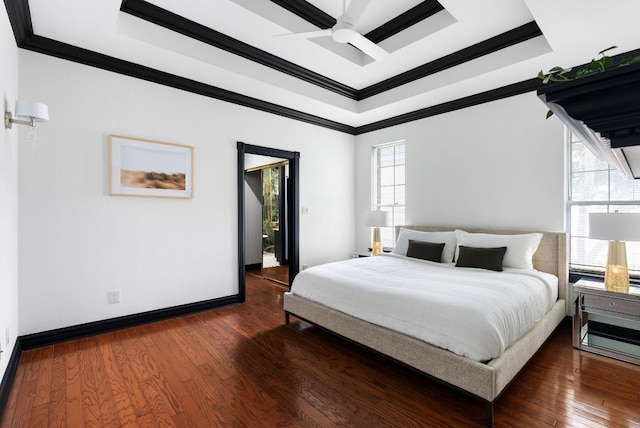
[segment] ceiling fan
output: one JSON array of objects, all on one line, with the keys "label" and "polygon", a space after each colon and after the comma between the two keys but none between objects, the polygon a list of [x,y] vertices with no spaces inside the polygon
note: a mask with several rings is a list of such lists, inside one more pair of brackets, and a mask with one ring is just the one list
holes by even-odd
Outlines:
[{"label": "ceiling fan", "polygon": [[367,8],[371,0],[351,0],[348,8],[345,8],[345,0],[343,0],[343,14],[337,18],[336,24],[331,28],[307,32],[286,34],[281,36],[287,36],[305,38],[331,37],[335,42],[344,44],[349,43],[376,61],[380,61],[390,54],[382,48],[356,31],[355,27]]}]

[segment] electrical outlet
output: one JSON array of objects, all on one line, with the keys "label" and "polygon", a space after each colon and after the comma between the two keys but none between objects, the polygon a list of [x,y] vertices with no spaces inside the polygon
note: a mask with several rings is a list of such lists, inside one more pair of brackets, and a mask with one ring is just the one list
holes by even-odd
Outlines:
[{"label": "electrical outlet", "polygon": [[120,303],[120,290],[113,290],[108,293],[109,303],[111,304]]}]

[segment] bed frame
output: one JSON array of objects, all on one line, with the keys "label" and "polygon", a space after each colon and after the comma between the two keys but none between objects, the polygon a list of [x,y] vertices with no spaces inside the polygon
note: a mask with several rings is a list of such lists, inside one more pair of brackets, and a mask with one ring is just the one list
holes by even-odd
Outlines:
[{"label": "bed frame", "polygon": [[[285,323],[290,324],[290,315],[321,327],[411,367],[426,375],[479,398],[485,404],[485,423],[492,427],[494,419],[494,402],[508,385],[569,313],[567,247],[566,233],[538,232],[544,234],[533,258],[534,269],[555,274],[559,280],[559,300],[532,329],[504,351],[502,355],[486,363],[478,362],[397,332],[353,317],[325,306],[294,295],[289,292],[284,294]],[[457,227],[427,226],[401,226],[405,228],[424,231],[449,231],[457,228],[474,233],[515,234],[532,233],[532,230],[515,230]]]}]

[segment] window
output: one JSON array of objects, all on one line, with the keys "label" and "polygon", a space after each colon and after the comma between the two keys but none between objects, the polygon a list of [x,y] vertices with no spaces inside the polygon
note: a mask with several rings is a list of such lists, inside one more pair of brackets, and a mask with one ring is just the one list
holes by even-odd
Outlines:
[{"label": "window", "polygon": [[[401,141],[373,147],[373,159],[374,171],[373,190],[374,210],[390,211],[392,214],[392,224],[395,226],[405,224],[405,145],[404,141]],[[386,227],[381,229],[382,247],[393,247],[395,244],[395,227]]]},{"label": "window", "polygon": [[[570,237],[570,269],[575,270],[604,272],[607,258],[608,246],[607,241],[589,239],[589,212],[640,212],[640,180],[630,179],[616,169],[610,167],[606,162],[598,160],[574,135],[569,134],[570,158],[570,167],[568,213]],[[640,276],[640,242],[627,242],[627,258],[630,274],[636,276]]]}]

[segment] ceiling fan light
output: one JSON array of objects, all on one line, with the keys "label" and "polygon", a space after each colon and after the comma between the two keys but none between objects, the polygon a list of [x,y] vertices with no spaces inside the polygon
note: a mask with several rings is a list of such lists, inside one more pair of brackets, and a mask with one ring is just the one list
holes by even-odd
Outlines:
[{"label": "ceiling fan light", "polygon": [[348,43],[352,42],[355,36],[355,31],[351,25],[345,22],[339,22],[334,27],[332,32],[332,36],[333,40],[339,43]]}]

